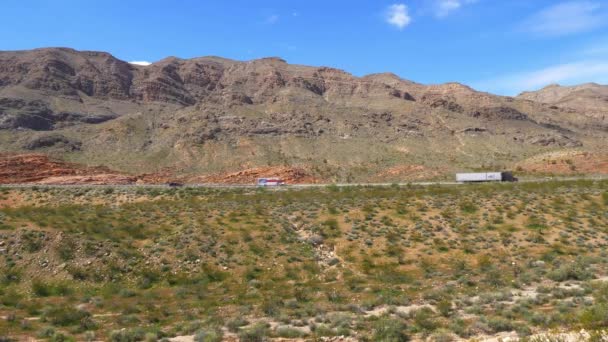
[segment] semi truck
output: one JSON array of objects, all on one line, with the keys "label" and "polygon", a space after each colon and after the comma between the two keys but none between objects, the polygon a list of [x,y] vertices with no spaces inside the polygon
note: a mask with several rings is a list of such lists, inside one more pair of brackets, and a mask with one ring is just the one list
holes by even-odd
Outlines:
[{"label": "semi truck", "polygon": [[456,173],[456,181],[460,183],[488,182],[515,182],[519,180],[510,172],[483,172],[479,173]]}]

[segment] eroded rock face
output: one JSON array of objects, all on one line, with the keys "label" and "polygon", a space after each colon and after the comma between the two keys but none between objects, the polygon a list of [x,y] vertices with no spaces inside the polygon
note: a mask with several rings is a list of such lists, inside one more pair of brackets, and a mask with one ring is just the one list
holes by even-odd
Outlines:
[{"label": "eroded rock face", "polygon": [[305,169],[298,167],[262,167],[256,168],[248,169],[232,173],[212,175],[195,178],[189,181],[208,183],[235,184],[255,184],[258,178],[264,177],[279,178],[288,184],[298,184],[302,183],[309,184],[318,182],[318,179],[310,175]]},{"label": "eroded rock face", "polygon": [[[528,120],[529,114],[510,104],[517,100],[479,92],[457,83],[429,86],[425,86],[401,79],[393,74],[379,74],[358,78],[341,70],[325,67],[310,67],[290,65],[280,58],[265,58],[244,63],[215,57],[194,58],[187,60],[171,57],[145,67],[132,65],[103,52],[79,51],[63,48],[51,48],[12,52],[0,52],[0,89],[10,90],[19,87],[32,90],[32,99],[7,96],[0,100],[0,129],[21,128],[39,130],[53,129],[58,121],[96,124],[131,113],[132,107],[108,114],[107,108],[113,106],[112,101],[125,101],[142,104],[168,104],[180,107],[195,107],[198,112],[213,108],[217,112],[253,105],[270,106],[280,103],[306,108],[312,116],[326,109],[313,104],[331,104],[337,107],[333,111],[347,110],[353,106],[375,108],[388,101],[400,101],[415,103],[430,110],[451,112],[488,120]],[[54,108],[55,98],[81,103],[81,111]],[[275,134],[274,129],[256,127],[252,130]],[[90,101],[89,97],[108,102]],[[69,107],[80,107],[71,103]]]},{"label": "eroded rock face", "polygon": [[118,60],[108,53],[83,51],[78,53],[74,50],[62,48],[38,49],[25,52],[4,52],[0,54],[0,82],[1,86],[20,85],[30,89],[39,90],[52,94],[78,98],[78,91],[89,96],[124,99],[129,98],[132,77],[134,68],[128,63]]},{"label": "eroded rock face", "polygon": [[547,146],[568,147],[580,147],[584,145],[581,142],[573,138],[569,137],[565,135],[559,135],[555,134],[551,135],[543,134],[545,135],[541,135],[528,138],[527,140],[530,144],[542,146],[547,147]]},{"label": "eroded rock face", "polygon": [[[28,51],[0,52],[0,131],[15,142],[7,150],[37,150],[52,149],[57,155],[74,153],[108,162],[127,154],[137,159],[134,163],[151,172],[148,162],[159,156],[169,155],[185,169],[211,162],[226,162],[232,168],[275,164],[274,156],[280,155],[283,160],[305,160],[315,164],[324,159],[345,159],[333,146],[345,142],[354,142],[358,147],[383,152],[365,154],[356,162],[361,169],[369,167],[382,169],[390,160],[424,156],[431,152],[446,163],[453,162],[455,157],[472,158],[489,158],[486,151],[494,149],[516,156],[530,150],[577,147],[605,139],[608,120],[592,111],[580,110],[575,106],[582,92],[569,92],[567,108],[561,103],[540,103],[526,97],[510,98],[480,92],[458,83],[424,85],[405,80],[393,74],[379,74],[357,77],[336,68],[291,65],[279,58],[267,58],[243,62],[216,57],[185,59],[170,57],[147,66],[132,65],[103,52],[78,51],[61,47]],[[230,161],[239,144],[248,144],[249,154],[241,154],[240,159]],[[324,156],[306,147],[321,140]],[[265,155],[268,160],[258,161],[258,155]],[[401,147],[386,147],[397,142]],[[512,141],[515,147],[503,146]],[[201,161],[202,154],[210,159]]]},{"label": "eroded rock face", "polygon": [[492,119],[509,120],[528,120],[528,116],[514,108],[503,106],[498,107],[482,108],[470,114],[472,116],[478,118]]},{"label": "eroded rock face", "polygon": [[52,134],[48,135],[45,135],[38,137],[33,138],[23,145],[24,148],[28,150],[35,150],[43,148],[56,147],[70,151],[75,151],[80,150],[82,143],[79,141],[72,139],[70,139],[60,134]]},{"label": "eroded rock face", "polygon": [[88,113],[70,112],[62,111],[58,112],[51,109],[48,104],[40,100],[34,100],[30,101],[16,98],[0,98],[0,129],[28,129],[38,131],[45,131],[78,123],[96,124],[111,120],[119,116],[111,113]]},{"label": "eroded rock face", "polygon": [[53,126],[53,112],[48,108],[44,102],[36,100],[31,101],[15,98],[0,98],[0,129],[12,129],[23,128],[35,130],[50,130]]}]

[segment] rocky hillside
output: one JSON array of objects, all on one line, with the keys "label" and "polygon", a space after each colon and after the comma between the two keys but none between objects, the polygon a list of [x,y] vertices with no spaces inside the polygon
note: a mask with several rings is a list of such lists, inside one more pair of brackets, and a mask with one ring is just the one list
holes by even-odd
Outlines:
[{"label": "rocky hillside", "polygon": [[579,113],[584,115],[593,116],[600,118],[605,119],[608,114],[608,86],[594,83],[588,83],[575,86],[562,86],[554,84],[546,87],[538,91],[532,92],[525,92],[519,95],[518,98],[530,100],[543,103],[551,104],[559,107],[571,109],[573,113]]},{"label": "rocky hillside", "polygon": [[263,167],[291,167],[307,173],[307,177],[325,181],[406,180],[415,177],[407,170],[415,170],[417,180],[422,170],[432,176],[447,174],[456,170],[487,168],[510,168],[526,158],[557,150],[583,150],[590,153],[599,153],[608,134],[608,119],[599,113],[608,106],[578,106],[576,100],[547,100],[545,95],[523,94],[516,98],[502,97],[476,91],[462,84],[423,85],[402,79],[392,74],[379,74],[357,77],[334,68],[291,65],[278,57],[243,62],[214,57],[183,59],[170,57],[148,66],[132,65],[103,52],[78,51],[62,47],[24,51],[0,52],[0,153],[39,153],[91,166],[103,165],[117,171],[135,174],[170,171],[177,176],[215,176]]}]

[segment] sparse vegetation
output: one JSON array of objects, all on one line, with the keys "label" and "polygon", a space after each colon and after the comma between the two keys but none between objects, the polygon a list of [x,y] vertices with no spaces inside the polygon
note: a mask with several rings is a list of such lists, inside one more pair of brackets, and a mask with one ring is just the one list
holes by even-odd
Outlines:
[{"label": "sparse vegetation", "polygon": [[555,328],[600,330],[606,328],[608,290],[603,283],[608,273],[608,217],[605,205],[608,182],[580,182],[478,185],[463,187],[357,187],[268,191],[188,188],[167,190],[153,189],[16,189],[3,192],[4,197],[14,199],[13,205],[0,208],[2,223],[13,228],[0,228],[0,330],[7,338],[32,337],[54,341],[84,340],[151,341],[173,336],[190,335],[197,341],[218,341],[227,335],[246,341],[264,341],[274,337],[314,339],[326,336],[343,336],[372,341],[402,341],[421,338],[443,341],[513,331],[524,337]]}]

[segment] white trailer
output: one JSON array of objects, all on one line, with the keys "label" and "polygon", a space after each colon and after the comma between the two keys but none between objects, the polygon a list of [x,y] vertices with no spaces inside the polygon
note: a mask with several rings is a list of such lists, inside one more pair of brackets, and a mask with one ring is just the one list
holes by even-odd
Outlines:
[{"label": "white trailer", "polygon": [[472,182],[510,182],[517,181],[517,178],[513,177],[512,173],[508,172],[484,172],[480,173],[456,173],[456,181],[461,183]]}]

